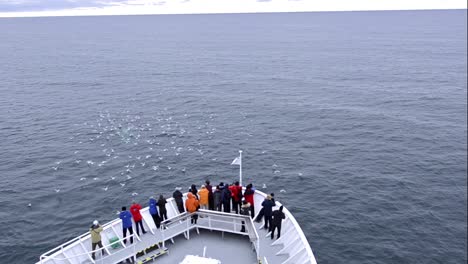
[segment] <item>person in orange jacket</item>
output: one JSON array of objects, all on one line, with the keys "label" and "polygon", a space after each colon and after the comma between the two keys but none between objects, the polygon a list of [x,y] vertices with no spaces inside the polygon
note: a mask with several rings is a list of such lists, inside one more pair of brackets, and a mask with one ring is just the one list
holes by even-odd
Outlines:
[{"label": "person in orange jacket", "polygon": [[[187,199],[185,202],[185,204],[187,212],[192,213],[196,212],[197,211],[199,207],[199,203],[198,201],[193,194],[189,192],[187,195]],[[191,223],[194,224],[198,223],[197,222],[198,216],[199,215],[196,214],[192,215]]]},{"label": "person in orange jacket", "polygon": [[200,208],[203,209],[208,209],[209,199],[208,201],[209,192],[205,185],[202,185],[200,191],[198,191],[199,199]]}]

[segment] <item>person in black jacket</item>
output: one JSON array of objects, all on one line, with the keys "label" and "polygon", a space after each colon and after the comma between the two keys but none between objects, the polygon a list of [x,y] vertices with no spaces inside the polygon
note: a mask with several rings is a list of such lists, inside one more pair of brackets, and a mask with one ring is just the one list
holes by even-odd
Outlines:
[{"label": "person in black jacket", "polygon": [[285,219],[285,214],[281,211],[283,210],[283,206],[280,206],[279,210],[275,210],[272,214],[271,234],[271,239],[275,238],[274,237],[274,233],[276,228],[278,231],[277,239],[281,238],[280,237],[281,230],[282,220]]},{"label": "person in black jacket", "polygon": [[221,201],[221,196],[222,194],[219,185],[218,185],[213,193],[213,197],[214,209],[218,211],[221,211],[222,206]]},{"label": "person in black jacket", "polygon": [[206,180],[205,182],[205,186],[209,192],[208,199],[209,207],[208,205],[209,210],[215,210],[214,205],[213,188],[213,186],[211,185],[209,180]]},{"label": "person in black jacket", "polygon": [[[255,218],[254,221],[258,223],[260,223],[262,219],[263,217],[264,219],[264,208],[261,208],[261,209],[258,214]],[[273,203],[273,207],[276,206],[275,198],[274,197],[274,193],[271,193],[270,196],[272,197],[271,200]]]},{"label": "person in black jacket", "polygon": [[190,192],[194,195],[197,200],[199,200],[198,191],[195,184],[192,184],[190,190],[189,188],[189,192]]},{"label": "person in black jacket", "polygon": [[157,204],[159,208],[159,212],[161,221],[167,220],[168,219],[167,216],[166,204],[167,202],[163,195],[160,195],[159,199],[157,203]]},{"label": "person in black jacket", "polygon": [[275,207],[276,205],[275,198],[273,197],[275,197],[274,193],[272,193],[269,195],[273,198],[271,199],[274,204]]},{"label": "person in black jacket", "polygon": [[272,218],[272,209],[275,204],[271,199],[272,199],[271,195],[268,195],[264,201],[262,203],[264,214],[264,219],[265,223],[264,224],[264,228],[269,231],[270,231]]},{"label": "person in black jacket", "polygon": [[183,195],[180,191],[180,188],[176,187],[176,188],[173,194],[173,197],[175,201],[178,208],[178,211],[181,213],[185,212],[183,199]]},{"label": "person in black jacket", "polygon": [[231,212],[231,206],[230,208],[231,202],[231,192],[229,189],[229,184],[225,184],[224,187],[221,192],[221,198],[224,212],[229,213]]}]

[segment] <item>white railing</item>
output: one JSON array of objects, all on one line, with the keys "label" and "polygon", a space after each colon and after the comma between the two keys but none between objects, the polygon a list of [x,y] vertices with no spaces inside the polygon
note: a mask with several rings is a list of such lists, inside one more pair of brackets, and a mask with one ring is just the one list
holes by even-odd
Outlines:
[{"label": "white railing", "polygon": [[[197,211],[200,216],[206,216],[208,221],[200,221],[195,225],[190,225],[191,214],[185,213],[179,214],[175,206],[175,202],[173,198],[167,199],[168,205],[168,215],[170,219],[162,222],[162,224],[165,228],[172,227],[172,234],[169,229],[162,229],[161,234],[168,236],[163,239],[163,243],[167,240],[174,236],[183,233],[188,239],[190,235],[188,231],[194,228],[201,228],[233,233],[244,235],[248,235],[256,251],[258,260],[261,260],[259,238],[256,230],[250,217],[246,216],[215,211],[203,210]],[[316,264],[316,260],[308,242],[302,230],[296,220],[286,207],[283,210],[286,216],[283,231],[284,235],[272,244],[284,243],[285,247],[282,252],[288,253],[292,258],[289,262],[294,261],[294,257],[309,260],[307,263]],[[48,251],[40,256],[40,264],[50,263],[47,260],[57,260],[57,262],[75,263],[81,261],[70,261],[73,259],[78,260],[83,257],[95,263],[91,258],[92,251],[89,250],[91,243],[90,238],[91,234],[87,232],[63,244]],[[120,238],[122,236],[120,219],[115,219],[103,225],[103,232],[104,236],[111,235]],[[156,228],[153,221],[145,220],[150,218],[148,207],[141,209],[144,224],[149,227],[150,231],[154,235],[153,229]],[[263,192],[256,190],[254,198],[255,200],[255,210],[257,215],[261,208],[261,203],[267,195]],[[124,248],[118,252],[114,251],[112,255],[127,249],[130,255],[135,254],[122,243],[124,238],[117,240]],[[243,221],[245,221],[247,233],[238,231]],[[293,252],[285,246],[292,243],[299,244],[295,246]],[[106,252],[110,255],[109,246],[106,241],[103,245]],[[179,230],[174,229],[176,222],[185,226],[179,226]],[[136,242],[141,240],[139,236],[135,234],[134,237]],[[276,202],[278,208],[282,203]],[[97,248],[94,252],[101,250]]]},{"label": "white railing", "polygon": [[[41,264],[48,259],[52,258],[56,255],[60,254],[65,255],[64,251],[74,248],[76,246],[81,248],[80,252],[81,251],[86,250],[83,244],[83,240],[89,240],[90,236],[90,232],[89,231],[52,249],[44,253],[40,257],[40,262]],[[115,234],[118,238],[120,233],[115,228],[116,226],[121,224],[121,219],[118,218],[102,225],[103,231],[112,230],[111,233]],[[168,209],[167,207],[169,217],[176,216],[180,213],[174,207],[175,202],[174,198],[167,198],[168,205],[167,203]],[[143,221],[149,228],[151,233],[155,234],[154,233],[151,227],[155,228],[152,218],[151,221],[146,221],[146,217],[145,215],[149,214],[149,207],[146,207],[140,210],[143,217]],[[135,235],[136,240],[140,240],[139,236]],[[85,242],[90,245],[90,240]],[[121,228],[119,226],[119,231]],[[78,255],[77,253],[73,255]],[[80,255],[85,255],[84,253]],[[183,195],[186,197],[186,194]]]},{"label": "white railing", "polygon": [[[71,263],[70,259],[71,260],[85,256],[93,263],[100,264],[105,263],[106,258],[102,254],[102,250],[105,250],[109,256],[110,254],[109,247],[112,247],[116,243],[123,243],[124,240],[129,239],[133,239],[133,237],[136,237],[136,234],[130,234],[130,235],[115,241],[108,245],[104,245],[100,248],[71,256],[63,258],[60,257],[46,256],[47,253],[41,255],[40,259],[40,263],[51,260],[63,261],[67,261]],[[132,251],[125,255],[130,256],[126,258],[133,258],[136,262],[136,249],[135,247],[136,243],[136,239],[130,247],[122,247],[122,249],[113,252],[113,255],[120,253],[124,251]],[[92,254],[99,255],[98,252],[101,252],[101,258],[97,260],[92,258]],[[62,246],[61,251],[63,255],[63,248]]]},{"label": "white railing", "polygon": [[[282,228],[284,235],[280,236],[282,237],[274,242],[273,241],[273,245],[277,244],[283,241],[285,245],[294,243],[299,249],[294,250],[297,253],[289,254],[288,250],[284,251],[290,255],[293,255],[298,253],[305,254],[304,258],[306,258],[308,263],[315,264],[317,263],[309,243],[302,230],[294,217],[286,207],[284,207],[283,212],[287,218],[283,221],[283,225],[288,220],[292,226],[292,230],[295,234],[293,235],[291,234],[292,237],[297,238],[298,236],[299,241],[284,241],[287,239],[286,228]],[[256,215],[256,217],[262,207],[261,205],[262,201],[266,198],[267,194],[257,190],[255,190],[255,194],[254,198]],[[279,209],[278,208],[283,205],[280,202],[276,201],[275,209]],[[291,256],[291,258],[295,256]],[[288,263],[288,261],[284,261]]]},{"label": "white railing", "polygon": [[[257,259],[260,259],[260,247],[259,236],[255,227],[252,219],[247,215],[241,215],[215,211],[205,210],[199,210],[199,216],[208,216],[209,224],[208,226],[204,226],[199,224],[197,226],[205,229],[221,231],[239,234],[243,235],[248,234],[249,238],[253,245],[257,254]],[[246,232],[236,231],[242,227],[244,221],[244,225]],[[222,225],[226,225],[230,228],[220,228],[215,225],[217,224]],[[231,223],[233,230],[230,229]],[[232,219],[234,221],[228,221]]]},{"label": "white railing", "polygon": [[[165,248],[165,241],[169,240],[183,233],[188,240],[190,237],[190,230],[199,228],[239,234],[248,236],[255,250],[258,261],[260,258],[260,250],[259,237],[252,220],[249,216],[240,215],[214,211],[202,210],[193,213],[184,213],[170,219],[166,220],[161,223],[160,231],[162,236],[162,247]],[[64,255],[64,248],[70,245],[74,242],[81,242],[81,238],[85,237],[88,234],[84,234],[42,255],[41,254],[40,261],[41,264],[48,261],[55,261],[73,263],[78,263],[80,258],[84,257],[92,262],[96,264],[107,263],[108,258],[114,256],[119,253],[123,255],[119,260],[123,260],[129,258],[136,260],[136,253],[137,255],[136,245],[140,239],[135,233],[122,238],[100,248],[71,256]],[[129,246],[123,246],[122,249],[112,251],[112,256],[110,249],[116,242],[123,245],[123,241],[135,237],[135,241]],[[199,219],[197,224],[191,224],[191,220],[193,215],[198,215]],[[61,253],[65,257],[52,256],[47,254]],[[99,254],[103,249],[109,254],[106,256]],[[102,255],[95,260],[91,257],[93,253],[97,256]],[[240,232],[242,225],[245,227],[245,232]],[[109,224],[105,227],[110,228]],[[113,261],[117,260],[113,257]]]},{"label": "white railing", "polygon": [[[249,238],[255,250],[258,261],[260,258],[260,250],[259,237],[252,220],[249,216],[206,210],[202,209],[194,213],[184,213],[176,217],[166,220],[161,223],[161,230],[163,245],[165,248],[165,241],[169,240],[183,233],[188,240],[190,237],[190,230],[200,228],[209,230],[213,230],[232,233],[249,236]],[[193,215],[198,215],[199,218],[196,224],[192,224],[191,221]],[[243,224],[246,231],[242,233],[240,230]]]}]

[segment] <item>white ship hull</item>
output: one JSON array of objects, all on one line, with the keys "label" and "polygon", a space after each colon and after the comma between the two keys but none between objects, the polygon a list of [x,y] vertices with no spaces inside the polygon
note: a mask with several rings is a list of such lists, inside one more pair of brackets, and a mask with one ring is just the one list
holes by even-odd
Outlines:
[{"label": "white ship hull", "polygon": [[[161,228],[156,227],[147,207],[141,210],[143,218],[143,225],[148,232],[141,236],[134,234],[134,243],[123,244],[122,224],[119,218],[103,225],[102,240],[106,254],[101,255],[101,249],[96,249],[96,260],[91,259],[91,238],[89,232],[63,244],[41,255],[38,264],[116,263],[130,259],[135,260],[139,263],[192,263],[218,263],[227,264],[231,263],[306,264],[315,264],[316,260],[308,242],[302,230],[291,213],[284,207],[283,211],[286,217],[282,224],[281,237],[272,241],[268,232],[262,228],[264,224],[254,223],[249,216],[205,210],[199,210],[199,220],[195,226],[190,223],[191,216],[187,213],[179,214],[174,198],[169,198],[166,207],[169,220],[163,222]],[[255,191],[254,200],[255,215],[262,209],[260,205],[267,195],[263,192]],[[246,232],[241,232],[242,221],[246,226]],[[277,201],[274,210],[281,206],[281,202]],[[108,241],[112,238],[119,240],[113,243]]]}]

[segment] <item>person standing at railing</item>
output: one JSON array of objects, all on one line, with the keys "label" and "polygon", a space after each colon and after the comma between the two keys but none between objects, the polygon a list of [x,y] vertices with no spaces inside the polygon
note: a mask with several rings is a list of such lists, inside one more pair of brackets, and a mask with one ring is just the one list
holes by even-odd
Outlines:
[{"label": "person standing at railing", "polygon": [[159,208],[160,217],[161,221],[167,220],[168,219],[167,215],[167,211],[166,206],[167,201],[164,197],[163,195],[160,195],[159,199],[157,203]]},{"label": "person standing at railing", "polygon": [[224,185],[224,188],[222,188],[221,193],[222,194],[221,197],[223,207],[223,211],[227,213],[231,213],[231,196],[232,198],[231,192],[229,189],[229,184]]},{"label": "person standing at railing", "polygon": [[136,225],[136,231],[139,237],[140,235],[140,226],[144,235],[146,232],[143,225],[142,220],[142,216],[140,212],[141,208],[142,209],[141,205],[133,201],[131,208],[130,206],[130,211],[132,215]]},{"label": "person standing at railing", "polygon": [[208,209],[208,200],[209,192],[206,188],[205,185],[202,185],[200,191],[198,191],[199,196],[199,200],[200,208],[205,210]]},{"label": "person standing at railing", "polygon": [[244,193],[244,197],[246,201],[250,204],[251,217],[252,219],[255,217],[254,202],[254,197],[255,189],[254,189],[252,184],[248,184]]},{"label": "person standing at railing", "polygon": [[213,192],[213,188],[211,184],[210,186],[210,181],[208,180],[205,181],[205,186],[209,193],[208,197],[208,201],[209,207],[208,205],[209,210],[215,210],[214,201]]},{"label": "person standing at railing", "polygon": [[271,193],[270,196],[272,197],[271,201],[272,201],[274,205],[272,206],[276,206],[275,197],[274,193]]},{"label": "person standing at railing", "polygon": [[102,249],[102,255],[105,255],[105,250],[102,244],[101,238],[101,234],[100,234],[103,230],[103,228],[96,219],[93,223],[93,224],[90,229],[91,238],[92,244],[92,259],[95,260],[95,251],[96,247],[98,247]]},{"label": "person standing at railing", "polygon": [[126,244],[126,235],[128,230],[130,234],[131,235],[130,239],[130,243],[133,243],[133,235],[132,220],[131,222],[132,217],[131,213],[126,210],[126,207],[122,207],[122,211],[120,213],[119,217],[122,221],[123,234],[124,238],[123,243]]},{"label": "person standing at railing", "polygon": [[184,210],[183,195],[181,191],[180,193],[180,187],[176,187],[174,192],[173,193],[173,197],[175,201],[178,208],[179,213],[183,213],[186,211]]},{"label": "person standing at railing", "polygon": [[[263,206],[255,218],[254,221],[260,223],[264,217],[264,209]],[[276,206],[274,195],[274,193],[271,193],[270,196],[272,197],[271,200],[273,203],[273,207]]]},{"label": "person standing at railing", "polygon": [[198,193],[198,191],[195,184],[192,184],[189,190],[189,192],[190,192],[194,195],[197,200],[199,200]]},{"label": "person standing at railing", "polygon": [[[198,210],[199,206],[199,202],[198,201],[193,194],[189,192],[187,195],[187,199],[185,203],[186,208],[188,213],[194,213]],[[196,224],[197,222],[198,216],[199,215],[196,214],[192,215],[191,222],[192,224]]]},{"label": "person standing at railing", "polygon": [[161,227],[160,226],[161,221],[159,217],[157,206],[157,201],[153,198],[155,197],[150,197],[149,204],[149,211],[157,228]]},{"label": "person standing at railing", "polygon": [[262,202],[262,204],[264,211],[264,228],[268,231],[270,231],[271,227],[272,215],[272,209],[275,204],[272,200],[272,196],[271,195],[267,195],[266,199]]},{"label": "person standing at railing", "polygon": [[240,186],[239,181],[235,181],[233,185],[229,186],[230,192],[231,190],[232,202],[232,207],[237,215],[239,213],[239,209],[241,205],[242,195],[242,186]]},{"label": "person standing at railing", "polygon": [[221,197],[222,193],[221,192],[220,187],[221,186],[217,185],[215,190],[213,194],[213,201],[215,210],[220,211],[221,211]]},{"label": "person standing at railing", "polygon": [[283,210],[283,206],[280,206],[279,210],[277,210],[273,211],[272,216],[271,236],[271,239],[275,238],[274,237],[274,233],[276,228],[278,231],[277,239],[281,238],[280,237],[281,230],[282,220],[285,219],[285,214],[281,211]]}]

